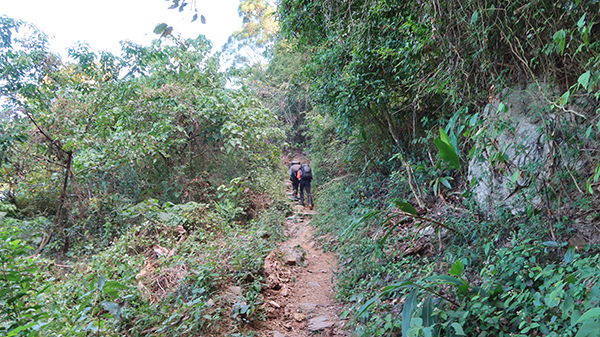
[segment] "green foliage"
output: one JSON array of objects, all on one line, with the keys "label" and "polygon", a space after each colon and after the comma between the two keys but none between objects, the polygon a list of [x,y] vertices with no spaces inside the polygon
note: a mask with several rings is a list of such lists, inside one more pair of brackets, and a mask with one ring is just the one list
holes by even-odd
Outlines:
[{"label": "green foliage", "polygon": [[436,138],[434,141],[439,151],[440,157],[452,168],[460,170],[461,166],[460,167],[460,162],[457,153],[458,148],[452,145],[450,139],[444,130],[440,127],[440,138]]},{"label": "green foliage", "polygon": [[[345,315],[353,316],[356,323],[354,334],[368,336],[398,334],[417,336],[463,335],[468,336],[530,335],[583,336],[597,329],[596,307],[600,301],[594,288],[598,281],[598,275],[593,266],[599,262],[595,247],[580,251],[559,243],[540,241],[542,231],[531,224],[522,224],[515,230],[514,220],[503,220],[497,223],[476,222],[474,218],[462,216],[447,223],[458,230],[448,242],[449,246],[438,256],[426,254],[416,257],[412,255],[397,256],[397,250],[407,244],[424,239],[426,234],[407,234],[402,230],[389,230],[403,222],[391,222],[385,211],[374,212],[365,207],[369,200],[357,201],[351,192],[353,188],[368,189],[365,181],[351,183],[339,182],[327,186],[319,195],[321,213],[315,220],[321,231],[339,236],[339,240],[322,244],[337,251],[343,266],[338,275],[337,289],[339,298],[346,303]],[[397,200],[394,205],[408,214],[414,214],[412,205]],[[331,213],[322,212],[323,208],[337,210]]]},{"label": "green foliage", "polygon": [[[2,327],[7,334],[104,335],[157,335],[184,336],[240,331],[241,326],[261,319],[262,260],[281,236],[281,214],[287,212],[277,180],[281,176],[279,143],[286,137],[292,148],[309,144],[317,175],[315,185],[321,213],[314,221],[323,233],[340,237],[324,245],[339,252],[343,265],[337,285],[339,299],[347,303],[345,315],[355,318],[356,335],[461,336],[541,335],[587,336],[598,331],[597,254],[548,241],[548,225],[555,240],[571,235],[568,216],[541,213],[533,205],[533,195],[519,194],[527,205],[522,219],[498,210],[500,221],[492,222],[459,206],[461,190],[468,160],[485,160],[514,185],[528,177],[547,207],[562,211],[564,200],[575,199],[574,206],[593,210],[593,198],[582,198],[578,181],[587,181],[587,191],[593,194],[600,176],[596,143],[600,131],[594,111],[576,111],[584,103],[596,106],[600,78],[597,30],[598,2],[573,0],[558,3],[522,1],[328,1],[282,0],[278,5],[276,23],[273,3],[251,0],[239,4],[245,26],[230,39],[229,50],[266,52],[255,59],[240,59],[230,74],[241,89],[231,89],[228,76],[219,71],[219,55],[210,56],[210,44],[204,37],[180,41],[167,23],[155,26],[161,38],[148,47],[123,42],[123,57],[93,52],[83,43],[69,49],[74,64],[62,64],[47,49],[44,35],[15,20],[0,16],[0,93],[7,102],[0,118],[0,199],[12,205],[1,209],[2,228],[21,227],[19,235],[3,230],[2,273],[6,296],[2,296]],[[501,118],[510,108],[506,102],[483,117],[483,109],[504,87],[532,83],[541,89],[543,80],[560,93],[542,92],[545,103],[533,111],[542,121],[540,140],[552,145],[547,159],[521,166],[510,153],[525,154],[522,144],[498,144],[498,138],[515,131],[513,121]],[[43,273],[57,277],[56,282],[32,282],[42,271],[30,260],[23,258],[27,242],[66,260],[61,267],[45,266]],[[444,204],[440,200],[455,202],[453,216],[441,222],[421,212],[435,205],[436,213]],[[232,283],[241,286],[242,295],[229,296],[221,290]],[[170,9],[191,9],[193,2],[174,0]],[[592,175],[577,169],[589,164],[597,168]],[[550,163],[559,170],[541,180]],[[164,292],[155,286],[159,280],[170,284]],[[287,40],[274,34],[280,27]],[[273,197],[257,200],[266,191]]]},{"label": "green foliage", "polygon": [[[597,69],[598,41],[596,34],[597,2],[568,1],[555,5],[543,2],[517,1],[510,2],[477,0],[467,2],[451,1],[440,4],[423,4],[412,1],[372,2],[282,1],[278,10],[283,35],[298,45],[299,51],[310,53],[311,58],[304,70],[305,80],[311,87],[314,110],[335,120],[337,128],[330,133],[339,152],[352,152],[364,148],[357,140],[366,132],[368,142],[381,152],[386,159],[399,152],[418,166],[425,180],[437,196],[443,187],[461,186],[460,172],[450,174],[437,167],[430,154],[435,144],[445,163],[457,170],[468,151],[470,159],[485,153],[495,167],[513,174],[511,159],[506,156],[507,148],[496,144],[498,130],[486,128],[481,117],[485,104],[493,102],[504,88],[531,83],[542,89],[547,83],[565,93],[561,98],[548,92],[542,93],[548,108],[569,113],[582,124],[587,136],[596,137],[593,107],[583,112],[577,111],[589,104],[581,96],[593,97],[599,77]],[[365,158],[350,157],[349,162],[357,167],[360,162],[368,162],[364,167],[388,173],[378,165],[382,161]],[[579,152],[588,146],[575,136],[560,151],[568,151],[574,144]],[[448,143],[432,135],[432,129],[438,129],[441,125],[447,125]],[[586,174],[587,190],[592,193],[600,175]],[[543,133],[556,144],[561,144],[552,126],[547,126]],[[315,155],[333,144],[324,142],[315,142],[313,151]],[[545,120],[553,119],[547,110],[540,115]],[[583,130],[561,129],[577,136]],[[500,112],[508,111],[508,107],[501,103]],[[559,113],[559,123],[568,118]],[[369,172],[360,168],[356,172]],[[567,174],[575,176],[571,169]]]},{"label": "green foliage", "polygon": [[17,238],[19,230],[15,228],[7,229],[1,228],[0,233],[0,331],[4,336],[24,336],[34,333],[44,326],[47,315],[41,310],[42,305],[39,301],[40,294],[44,292],[43,285],[38,284],[39,280],[37,262],[35,258],[30,256],[33,251],[32,247],[27,246],[23,240]]},{"label": "green foliage", "polygon": [[[581,215],[571,204],[589,211],[598,200],[584,195],[580,183],[587,180],[587,192],[595,192],[600,175],[597,152],[598,46],[598,1],[567,1],[559,3],[520,1],[452,1],[424,3],[412,1],[339,2],[282,0],[278,10],[283,35],[311,57],[302,73],[313,97],[308,136],[315,166],[321,169],[320,212],[335,211],[316,218],[323,232],[340,238],[325,245],[338,252],[344,265],[338,284],[339,298],[347,302],[347,315],[358,313],[356,335],[465,335],[469,336],[526,335],[584,335],[596,328],[595,297],[582,291],[597,282],[597,274],[587,270],[596,260],[594,253],[578,255],[577,250],[559,245],[551,249],[540,244],[550,237],[565,238],[573,234],[575,220],[582,226]],[[524,210],[518,217],[500,208],[497,222],[461,208],[475,204],[466,180],[467,162],[486,161],[492,178],[505,177]],[[418,258],[398,255],[397,250],[424,240],[435,246],[434,238],[422,233],[405,234],[414,227],[405,218],[393,219],[387,206],[394,197],[410,201],[409,186],[413,198],[424,200],[422,210],[432,209],[450,217],[449,224],[458,231],[450,237],[439,236],[439,251],[429,248]],[[500,143],[519,129],[507,113],[516,108],[504,96],[507,89],[519,89],[541,100],[529,113],[539,124],[538,146],[543,143],[542,159],[522,164],[534,145]],[[406,202],[396,203],[397,208],[414,215]],[[381,189],[373,188],[369,179],[379,182]],[[435,199],[429,197],[426,186],[431,186]],[[496,109],[486,109],[489,103],[498,104]],[[374,295],[379,289],[385,289],[379,298]],[[577,317],[587,312],[586,317],[577,323]],[[444,193],[443,185],[453,193]],[[443,207],[454,209],[446,214]]]},{"label": "green foliage", "polygon": [[[18,212],[25,216],[44,212],[53,221],[43,231],[53,238],[47,250],[65,252],[84,241],[98,241],[88,247],[104,246],[120,232],[116,227],[119,211],[133,204],[149,198],[177,203],[193,200],[208,202],[217,192],[215,188],[235,178],[259,171],[272,172],[279,159],[279,149],[274,144],[284,136],[272,114],[256,99],[244,91],[226,88],[226,78],[219,70],[218,56],[208,56],[210,45],[203,36],[196,39],[180,40],[175,39],[156,41],[148,48],[124,42],[122,59],[106,53],[94,54],[87,45],[81,44],[69,49],[76,64],[53,64],[49,54],[45,60],[48,64],[38,71],[33,68],[46,51],[44,43],[24,44],[18,57],[27,61],[19,63],[22,79],[14,78],[7,72],[2,83],[24,82],[29,86],[6,86],[2,89],[10,103],[6,118],[12,122],[3,125],[0,143],[4,149],[1,169],[4,173],[0,182],[2,196],[18,206]],[[9,65],[20,40],[7,33],[4,49],[8,58],[2,59]],[[10,33],[18,26],[13,20],[5,19],[3,28]],[[27,138],[23,136],[34,132],[39,136]],[[242,213],[248,205],[241,203],[242,210],[233,213]],[[260,186],[250,183],[251,188]]]},{"label": "green foliage", "polygon": [[[4,300],[11,305],[3,306],[2,319],[4,331],[12,331],[17,335],[28,335],[32,332],[55,336],[63,335],[84,336],[92,335],[117,336],[125,334],[168,334],[172,336],[186,336],[202,334],[219,334],[225,331],[237,331],[245,324],[263,319],[262,302],[262,268],[264,259],[283,236],[283,219],[287,208],[275,207],[262,211],[259,217],[243,226],[227,224],[218,212],[204,204],[190,202],[186,204],[159,203],[155,200],[148,200],[125,210],[121,217],[130,221],[130,228],[107,249],[84,260],[59,266],[50,261],[37,261],[19,256],[33,251],[22,240],[14,239],[16,232],[2,231],[2,269]],[[238,284],[242,290],[241,298],[222,291],[232,284]],[[66,273],[58,268],[69,268]]]},{"label": "green foliage", "polygon": [[[172,36],[168,26],[156,28],[162,38],[145,47],[124,41],[122,57],[92,51],[87,44],[78,44],[68,50],[74,62],[62,64],[47,51],[44,35],[4,16],[0,20],[1,43],[0,63],[8,70],[0,73],[0,92],[3,96],[0,135],[0,188],[2,232],[2,301],[1,331],[14,335],[85,336],[157,335],[186,336],[239,331],[243,325],[262,319],[262,267],[264,258],[282,237],[282,215],[290,211],[281,188],[280,143],[284,136],[275,115],[247,88],[230,89],[227,75],[219,71],[219,55],[210,56],[210,42],[203,37],[182,40]],[[34,253],[26,244],[36,245],[40,253],[57,261],[43,260],[37,264],[21,255]],[[243,295],[231,301],[223,289],[232,284],[240,285]],[[4,235],[12,226],[22,228],[22,232]],[[180,10],[189,2],[178,2]]]},{"label": "green foliage", "polygon": [[106,334],[115,328],[116,323],[120,321],[122,310],[120,304],[118,304],[131,297],[131,295],[118,295],[129,288],[115,281],[108,281],[102,276],[91,280],[88,291],[78,297],[75,305],[70,308],[69,313],[73,320],[70,323],[74,325],[70,331],[76,335],[86,335],[90,333],[100,334],[98,333]]},{"label": "green foliage", "polygon": [[275,14],[276,5],[273,1],[265,0],[245,0],[239,2],[238,12],[243,20],[242,27],[231,35],[228,42],[224,47],[225,51],[235,55],[234,66],[244,62],[246,66],[251,66],[255,63],[260,63],[259,59],[252,57],[246,58],[240,53],[234,53],[233,47],[239,51],[252,51],[258,55],[264,48],[272,44],[276,37],[279,29]]}]

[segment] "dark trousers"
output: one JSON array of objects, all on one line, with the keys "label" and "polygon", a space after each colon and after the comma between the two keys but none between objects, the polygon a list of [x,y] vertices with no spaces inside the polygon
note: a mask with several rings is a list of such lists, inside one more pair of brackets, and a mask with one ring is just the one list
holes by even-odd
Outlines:
[{"label": "dark trousers", "polygon": [[292,182],[293,188],[293,192],[295,196],[298,192],[299,186],[299,180],[296,178],[292,178],[290,179]]},{"label": "dark trousers", "polygon": [[304,201],[304,190],[306,190],[306,193],[308,198],[309,204],[312,204],[311,186],[311,182],[309,180],[305,180],[301,179],[299,183],[300,201],[302,204]]}]

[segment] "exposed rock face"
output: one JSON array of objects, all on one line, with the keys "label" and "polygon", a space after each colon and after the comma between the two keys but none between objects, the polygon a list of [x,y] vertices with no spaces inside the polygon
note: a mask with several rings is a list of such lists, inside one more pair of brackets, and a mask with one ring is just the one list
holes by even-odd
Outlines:
[{"label": "exposed rock face", "polygon": [[525,211],[528,206],[541,207],[540,186],[552,184],[554,172],[561,166],[580,167],[582,163],[560,161],[556,160],[559,147],[564,141],[557,126],[569,119],[570,125],[575,125],[573,115],[556,108],[552,109],[552,102],[556,101],[560,94],[554,93],[545,86],[531,85],[526,88],[505,89],[500,97],[493,97],[483,113],[484,122],[482,136],[477,142],[475,154],[469,164],[469,177],[476,202],[487,214],[496,215],[499,208],[505,208],[514,213]]}]

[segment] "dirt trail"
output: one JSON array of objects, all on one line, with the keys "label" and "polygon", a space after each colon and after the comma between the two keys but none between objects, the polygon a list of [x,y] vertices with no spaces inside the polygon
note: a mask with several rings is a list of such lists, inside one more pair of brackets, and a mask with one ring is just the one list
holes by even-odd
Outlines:
[{"label": "dirt trail", "polygon": [[[310,222],[315,212],[300,205],[294,205],[295,213],[285,221],[286,233],[289,239],[281,244],[280,249],[273,251],[265,260],[265,273],[267,277],[268,288],[264,293],[265,307],[267,314],[267,320],[261,323],[260,329],[263,336],[286,337],[309,336],[349,336],[348,332],[343,329],[346,322],[337,318],[342,308],[334,299],[334,293],[333,289],[337,264],[337,259],[334,253],[327,253],[317,248],[313,238]],[[291,186],[287,186],[291,203]]]}]

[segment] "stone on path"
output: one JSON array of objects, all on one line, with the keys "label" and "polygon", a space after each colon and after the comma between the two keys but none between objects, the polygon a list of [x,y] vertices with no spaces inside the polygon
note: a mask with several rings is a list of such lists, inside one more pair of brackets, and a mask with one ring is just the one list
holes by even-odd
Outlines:
[{"label": "stone on path", "polygon": [[273,331],[272,334],[273,337],[285,337],[285,335],[277,331]]},{"label": "stone on path", "polygon": [[308,286],[313,287],[320,287],[319,283],[317,282],[308,282]]},{"label": "stone on path", "polygon": [[286,258],[286,264],[291,266],[298,265],[302,265],[302,263],[304,259],[304,257],[302,252],[292,248],[288,248],[285,252]]},{"label": "stone on path", "polygon": [[321,330],[332,327],[335,324],[329,320],[327,316],[319,316],[314,318],[313,318],[309,321],[308,326],[308,330],[311,331],[316,331]]},{"label": "stone on path", "polygon": [[228,289],[231,294],[235,296],[243,296],[241,287],[235,286],[232,286],[228,287]]},{"label": "stone on path", "polygon": [[309,313],[315,310],[317,306],[317,304],[309,303],[301,303],[300,302],[299,307],[302,312]]},{"label": "stone on path", "polygon": [[294,313],[294,319],[299,322],[304,321],[302,320],[306,319],[306,315],[305,315],[301,313]]}]

